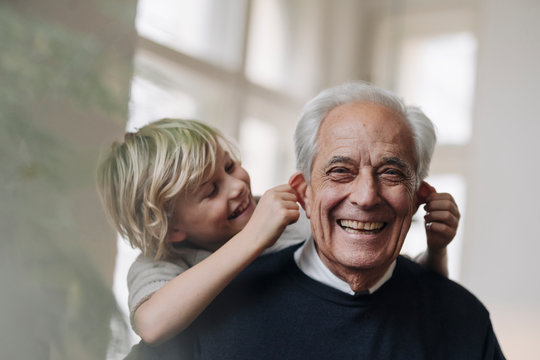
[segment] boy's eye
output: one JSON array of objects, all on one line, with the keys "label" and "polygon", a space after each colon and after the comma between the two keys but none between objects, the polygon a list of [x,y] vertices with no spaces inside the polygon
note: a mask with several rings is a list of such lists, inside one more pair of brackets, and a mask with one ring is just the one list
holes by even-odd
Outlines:
[{"label": "boy's eye", "polygon": [[216,195],[218,191],[218,188],[216,184],[212,184],[211,188],[207,192],[205,196],[203,197],[207,198],[210,198]]},{"label": "boy's eye", "polygon": [[227,163],[225,167],[225,171],[228,173],[230,173],[234,170],[236,163],[234,161],[230,161],[232,162]]}]

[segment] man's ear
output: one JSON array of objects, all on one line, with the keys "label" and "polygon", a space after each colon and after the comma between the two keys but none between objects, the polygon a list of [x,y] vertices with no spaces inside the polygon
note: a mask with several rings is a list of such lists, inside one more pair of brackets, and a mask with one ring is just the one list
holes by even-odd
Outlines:
[{"label": "man's ear", "polygon": [[431,194],[436,192],[435,188],[426,182],[422,181],[416,193],[416,197],[415,210],[417,210],[419,206],[426,203],[428,198]]},{"label": "man's ear", "polygon": [[167,240],[170,242],[177,243],[181,242],[186,239],[187,235],[187,234],[176,225],[172,226],[170,226],[168,231],[167,234]]},{"label": "man's ear", "polygon": [[293,174],[290,178],[288,183],[295,191],[297,195],[297,200],[305,211],[307,216],[309,217],[309,198],[307,194],[308,185],[309,185],[305,177],[302,172],[298,171]]}]

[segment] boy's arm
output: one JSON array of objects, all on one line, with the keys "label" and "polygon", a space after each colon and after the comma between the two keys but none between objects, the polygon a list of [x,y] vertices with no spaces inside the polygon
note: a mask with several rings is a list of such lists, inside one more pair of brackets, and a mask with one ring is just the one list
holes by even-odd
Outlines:
[{"label": "boy's arm", "polygon": [[448,269],[448,265],[447,252],[445,248],[440,251],[430,251],[429,248],[427,250],[417,255],[414,259],[414,261],[428,269],[429,269],[447,277],[449,276]]},{"label": "boy's arm", "polygon": [[[140,254],[132,264],[127,275],[128,303],[131,324],[134,328],[134,314],[137,308],[154,294],[158,290],[181,273],[185,271],[189,268],[188,264],[183,258],[174,262],[153,260]],[[190,258],[195,257],[200,261],[210,254],[209,251],[197,249],[189,249],[186,253],[186,257]]]},{"label": "boy's arm", "polygon": [[425,204],[426,215],[424,216],[427,241],[427,250],[416,257],[415,261],[424,266],[445,276],[448,276],[448,263],[447,246],[452,240],[456,234],[459,221],[460,215],[456,202],[450,194],[446,193],[437,193],[435,189],[430,185],[425,183],[427,190],[425,197]]},{"label": "boy's arm", "polygon": [[296,200],[296,196],[289,185],[281,185],[266,192],[259,202],[250,220],[243,230],[227,242],[206,259],[177,276],[157,291],[146,301],[139,306],[135,312],[134,317],[135,327],[137,332],[145,342],[151,345],[157,345],[175,336],[191,324],[232,279],[259,255],[264,249],[273,244],[287,225],[297,220],[299,215]]}]

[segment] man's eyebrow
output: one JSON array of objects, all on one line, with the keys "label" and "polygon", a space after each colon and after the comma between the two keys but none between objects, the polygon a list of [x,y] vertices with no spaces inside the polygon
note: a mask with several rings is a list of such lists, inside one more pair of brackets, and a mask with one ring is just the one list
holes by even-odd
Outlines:
[{"label": "man's eyebrow", "polygon": [[335,164],[356,164],[356,163],[352,158],[345,156],[334,156],[325,164],[324,168],[327,168]]},{"label": "man's eyebrow", "polygon": [[383,164],[390,165],[395,165],[411,174],[412,172],[412,167],[405,161],[397,157],[383,157]]}]

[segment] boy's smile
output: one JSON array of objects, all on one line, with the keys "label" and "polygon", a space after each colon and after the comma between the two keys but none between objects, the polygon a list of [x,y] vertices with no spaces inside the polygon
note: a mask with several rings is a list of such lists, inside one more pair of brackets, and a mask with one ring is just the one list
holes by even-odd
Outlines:
[{"label": "boy's smile", "polygon": [[235,219],[235,218],[239,216],[244,212],[249,209],[249,207],[251,203],[252,197],[250,196],[245,199],[233,213],[229,216],[229,220]]}]

